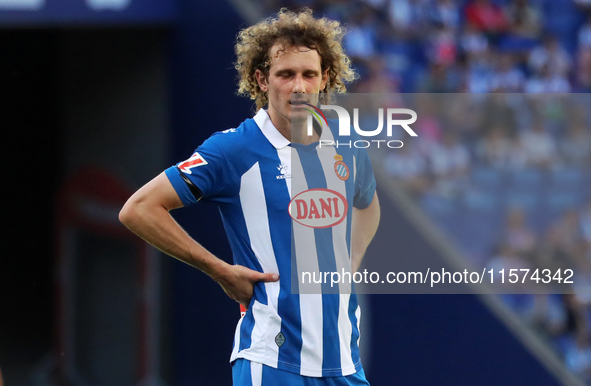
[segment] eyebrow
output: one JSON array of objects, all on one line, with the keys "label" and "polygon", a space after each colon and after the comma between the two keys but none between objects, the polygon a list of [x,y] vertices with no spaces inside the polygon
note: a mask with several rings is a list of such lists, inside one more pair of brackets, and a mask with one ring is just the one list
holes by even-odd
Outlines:
[{"label": "eyebrow", "polygon": [[[275,71],[276,76],[277,75],[280,75],[292,73],[296,72],[292,69],[288,68],[284,69],[282,69]],[[321,73],[317,70],[313,69],[307,69],[302,72],[306,75],[317,75]]]}]

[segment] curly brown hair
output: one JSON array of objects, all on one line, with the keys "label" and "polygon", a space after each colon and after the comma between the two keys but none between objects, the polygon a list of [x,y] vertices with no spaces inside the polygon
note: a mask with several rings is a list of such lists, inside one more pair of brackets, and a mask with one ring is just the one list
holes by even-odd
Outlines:
[{"label": "curly brown hair", "polygon": [[283,7],[278,14],[240,31],[238,35],[235,50],[237,57],[235,67],[239,74],[238,95],[248,96],[256,102],[257,111],[268,103],[267,93],[261,90],[254,74],[258,68],[268,77],[271,61],[269,56],[270,48],[279,41],[287,46],[303,46],[317,51],[321,58],[321,69],[323,73],[328,68],[328,80],[326,86],[320,93],[341,93],[346,91],[345,83],[354,80],[357,76],[352,68],[350,59],[344,52],[341,44],[345,31],[338,21],[331,20],[324,18],[317,19],[312,16],[312,10],[307,7],[295,13]]}]

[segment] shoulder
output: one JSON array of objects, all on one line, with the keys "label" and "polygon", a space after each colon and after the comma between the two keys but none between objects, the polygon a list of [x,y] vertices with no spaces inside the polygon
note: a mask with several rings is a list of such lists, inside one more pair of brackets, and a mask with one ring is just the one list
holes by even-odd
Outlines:
[{"label": "shoulder", "polygon": [[253,119],[247,119],[237,127],[224,130],[213,133],[201,146],[224,153],[227,156],[234,155],[238,155],[247,148],[250,148],[252,143],[257,141],[260,134],[260,131]]}]

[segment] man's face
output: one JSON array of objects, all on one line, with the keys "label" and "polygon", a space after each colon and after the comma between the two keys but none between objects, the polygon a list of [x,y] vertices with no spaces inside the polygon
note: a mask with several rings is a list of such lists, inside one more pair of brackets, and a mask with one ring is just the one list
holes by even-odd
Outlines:
[{"label": "man's face", "polygon": [[[329,71],[321,72],[321,59],[317,51],[303,46],[298,47],[286,46],[276,43],[270,50],[271,63],[268,76],[257,70],[256,76],[262,91],[267,92],[269,102],[268,111],[272,121],[278,129],[288,129],[291,123],[298,121],[305,121],[308,113],[297,105],[300,103],[314,103],[318,101],[311,99],[315,96],[305,94],[317,94],[325,87]],[[301,94],[301,97],[294,97],[292,102],[292,93]]]}]

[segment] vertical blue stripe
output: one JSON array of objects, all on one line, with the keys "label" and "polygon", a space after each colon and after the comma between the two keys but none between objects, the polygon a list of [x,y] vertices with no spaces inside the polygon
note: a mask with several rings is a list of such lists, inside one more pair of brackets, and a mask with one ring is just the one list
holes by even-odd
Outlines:
[{"label": "vertical blue stripe", "polygon": [[[221,217],[229,240],[234,240],[232,244],[232,249],[234,253],[234,263],[242,265],[259,272],[264,272],[257,258],[253,253],[252,249],[248,248],[250,245],[250,239],[248,235],[246,223],[243,214],[242,207],[239,198],[228,211],[225,207],[220,208]],[[265,289],[264,284],[259,282],[255,284],[254,289],[253,299],[256,299],[260,304],[268,305],[267,295]],[[244,230],[244,234],[239,234],[236,229]],[[233,226],[228,225],[228,222],[234,224]],[[238,240],[243,240],[240,242],[235,242]],[[237,228],[235,224],[238,224]]]},{"label": "vertical blue stripe", "polygon": [[295,235],[293,229],[293,225],[291,228],[291,288],[292,294],[299,294],[299,285],[298,268],[296,256],[295,241]]},{"label": "vertical blue stripe", "polygon": [[360,357],[358,343],[358,341],[360,334],[359,330],[357,326],[358,321],[355,312],[357,310],[358,304],[357,296],[352,289],[352,293],[349,300],[349,304],[348,313],[349,317],[352,327],[352,333],[350,346],[351,350],[353,364],[355,364],[359,361]]},{"label": "vertical blue stripe", "polygon": [[[239,194],[236,194],[235,199],[218,204],[223,224],[234,255],[234,263],[242,265],[257,271],[262,272],[262,268],[253,252],[250,248],[250,240],[248,234]],[[245,315],[240,329],[239,338],[239,351],[246,349],[251,347],[252,341],[251,337],[255,322],[251,307],[250,306]],[[260,303],[266,305],[268,302],[264,284],[260,283],[255,283],[251,305],[255,299]],[[249,163],[245,164],[251,167],[254,163]]]},{"label": "vertical blue stripe", "polygon": [[[290,231],[292,234],[290,240],[291,252],[290,265],[291,273],[286,283],[282,283],[279,296],[278,309],[279,314],[282,319],[282,324],[281,329],[286,338],[287,343],[289,338],[289,344],[284,344],[279,350],[279,355],[278,359],[279,363],[289,363],[296,367],[299,373],[301,366],[301,351],[303,343],[302,336],[302,326],[300,302],[300,297],[297,291],[292,292],[292,284],[296,289],[298,285],[297,270],[297,263],[295,257],[295,246],[293,242],[293,229],[290,225]],[[285,370],[287,368],[279,366]],[[293,319],[285,319],[290,317]]]},{"label": "vertical blue stripe", "polygon": [[300,301],[298,293],[292,295],[292,255],[286,252],[292,251],[291,221],[286,222],[286,213],[290,200],[289,192],[284,179],[276,179],[279,172],[277,168],[281,161],[275,148],[270,146],[260,161],[260,166],[264,192],[267,202],[267,212],[272,243],[280,276],[280,288],[277,305],[277,312],[281,319],[281,331],[285,338],[285,343],[279,348],[278,365],[282,362],[288,363],[299,368],[301,364],[301,351],[302,345]]},{"label": "vertical blue stripe", "polygon": [[[291,294],[291,277],[290,272],[292,264],[292,258],[283,262],[282,260],[280,269],[284,274],[284,282],[281,284],[278,305],[278,313],[281,318],[281,330],[285,337],[285,344],[279,348],[278,363],[289,363],[292,371],[295,366],[299,372],[301,365],[302,333],[302,322],[300,306],[300,296],[296,293]],[[287,240],[291,243],[291,240],[288,236]]]},{"label": "vertical blue stripe", "polygon": [[[334,369],[341,369],[338,322],[339,308],[339,289],[337,285],[331,288],[330,283],[322,283],[323,334],[323,376],[335,376]],[[303,146],[294,143],[293,147],[297,149],[307,183],[309,188],[327,188],[326,179],[323,168],[318,155],[315,144]],[[337,268],[335,259],[332,232],[332,228],[314,228],[319,268],[319,272],[335,272]],[[332,372],[325,372],[326,368],[334,371]]]},{"label": "vertical blue stripe", "polygon": [[252,308],[249,309],[244,316],[244,319],[241,326],[240,334],[240,338],[239,351],[249,348],[251,344],[251,336],[254,326],[254,317],[252,312]]}]

